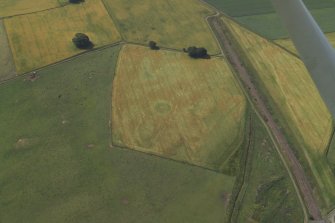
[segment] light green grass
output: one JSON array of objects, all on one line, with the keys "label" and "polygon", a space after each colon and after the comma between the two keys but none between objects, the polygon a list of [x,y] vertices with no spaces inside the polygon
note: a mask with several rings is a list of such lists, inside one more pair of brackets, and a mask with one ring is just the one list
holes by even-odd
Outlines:
[{"label": "light green grass", "polygon": [[113,83],[113,110],[112,114],[113,138],[114,143],[144,152],[151,153],[173,159],[184,161],[216,170],[220,170],[225,162],[242,145],[245,131],[246,100],[232,73],[227,61],[221,58],[215,58],[204,60],[198,60],[192,59],[185,53],[160,50],[156,51],[141,46],[125,45],[121,52],[115,79]]},{"label": "light green grass", "polygon": [[287,223],[289,222],[300,223],[304,222],[304,216],[302,208],[293,185],[285,167],[282,162],[265,128],[257,116],[253,114],[253,119],[252,124],[253,128],[252,145],[249,163],[246,168],[247,174],[245,183],[235,206],[235,212],[233,216],[233,222],[255,223],[254,222],[266,223],[270,222],[275,223]]},{"label": "light green grass", "polygon": [[224,196],[228,196],[233,186],[234,178],[201,169],[123,149],[109,147],[110,135],[109,121],[110,117],[111,90],[115,64],[119,48],[115,48],[84,55],[70,62],[51,67],[38,72],[38,79],[32,82],[23,77],[0,86],[0,117],[1,121],[0,130],[0,215],[1,222],[22,223],[98,222],[103,223],[118,222],[122,223],[129,222],[149,223],[166,222],[224,222],[226,213]]},{"label": "light green grass", "polygon": [[220,52],[218,45],[208,25],[205,20],[205,17],[215,13],[196,0],[144,0],[140,1],[136,0],[104,0],[106,6],[118,27],[125,40],[140,43],[146,44],[151,40],[156,41],[161,46],[180,49],[195,45],[204,47],[208,49],[209,53],[214,54]]},{"label": "light green grass", "polygon": [[2,20],[0,20],[0,67],[0,81],[5,80],[10,78],[15,77],[16,72],[15,71],[15,67],[10,48],[8,42],[6,31],[3,24]]}]

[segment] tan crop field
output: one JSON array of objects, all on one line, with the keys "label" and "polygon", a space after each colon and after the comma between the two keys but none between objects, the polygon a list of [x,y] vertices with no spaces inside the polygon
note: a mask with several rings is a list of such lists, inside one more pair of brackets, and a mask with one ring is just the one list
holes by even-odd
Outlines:
[{"label": "tan crop field", "polygon": [[186,48],[192,45],[206,47],[210,53],[220,53],[219,48],[215,39],[208,25],[205,20],[205,17],[215,13],[196,0],[144,0],[140,1],[136,0],[104,0],[107,8],[117,25],[124,38],[128,41],[146,43],[150,40],[156,41],[159,45],[174,48]]},{"label": "tan crop field", "polygon": [[9,38],[17,70],[20,73],[28,71],[63,59],[82,52],[73,45],[72,40],[75,33],[79,32],[86,33],[90,38],[96,47],[115,42],[120,41],[120,36],[118,32],[103,5],[100,1],[89,1],[82,4],[70,5],[60,8],[42,12],[9,18],[5,19],[5,23]]},{"label": "tan crop field", "polygon": [[246,100],[241,90],[237,84],[230,69],[225,60],[217,58],[206,60],[200,60],[190,59],[186,54],[167,51],[153,51],[141,46],[126,45],[121,52],[113,85],[112,108],[112,135],[114,144],[161,156],[215,169],[219,169],[230,156],[243,143],[245,127]]},{"label": "tan crop field", "polygon": [[302,61],[298,58],[265,39],[251,32],[232,21],[224,17],[225,23],[248,64],[253,69],[257,83],[263,88],[266,95],[274,112],[291,141],[295,142],[294,147],[303,154],[308,162],[322,195],[325,206],[329,208],[335,195],[335,180],[331,170],[326,160],[325,154],[331,135],[333,127],[331,116],[318,92],[316,87]]},{"label": "tan crop field", "polygon": [[15,76],[15,67],[10,49],[8,42],[6,33],[2,20],[0,20],[0,81],[5,80],[11,78]]},{"label": "tan crop field", "polygon": [[56,0],[42,0],[44,1],[36,0],[1,0],[0,3],[0,17],[4,17],[21,14],[34,12],[43,10],[56,7],[59,6],[59,2]]},{"label": "tan crop field", "polygon": [[[297,54],[297,51],[293,43],[290,39],[277,39],[279,40],[275,40],[275,44],[276,43],[282,46],[288,50],[296,54]],[[335,47],[335,33],[327,33],[326,36],[331,44],[332,44],[333,47]]]}]

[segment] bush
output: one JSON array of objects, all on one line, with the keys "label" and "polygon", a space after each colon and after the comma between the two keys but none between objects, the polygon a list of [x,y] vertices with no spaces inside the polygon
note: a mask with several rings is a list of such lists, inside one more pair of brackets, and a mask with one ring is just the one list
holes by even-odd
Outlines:
[{"label": "bush", "polygon": [[76,4],[78,4],[85,1],[83,0],[69,0],[69,3]]},{"label": "bush", "polygon": [[158,50],[159,48],[157,45],[157,43],[153,41],[149,41],[149,45],[150,49],[154,50]]},{"label": "bush", "polygon": [[75,44],[77,48],[84,49],[92,48],[93,46],[93,45],[89,38],[86,34],[80,33],[76,33],[74,38],[72,40],[73,43]]},{"label": "bush", "polygon": [[193,58],[207,58],[210,56],[207,54],[207,50],[204,48],[198,48],[194,46],[187,48],[188,55]]}]

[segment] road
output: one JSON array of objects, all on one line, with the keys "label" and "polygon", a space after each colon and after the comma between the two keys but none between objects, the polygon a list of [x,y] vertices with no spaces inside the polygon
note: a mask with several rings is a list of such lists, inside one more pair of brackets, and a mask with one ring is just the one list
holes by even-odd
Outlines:
[{"label": "road", "polygon": [[313,195],[313,191],[309,181],[300,163],[294,153],[285,136],[275,121],[263,100],[259,91],[253,83],[251,79],[251,76],[246,68],[242,65],[242,61],[238,53],[231,44],[226,33],[228,32],[223,22],[220,18],[220,14],[206,18],[213,31],[219,43],[222,50],[237,73],[240,80],[244,86],[255,107],[270,131],[277,144],[279,151],[283,157],[294,179],[309,214],[314,220],[322,220],[322,217],[320,209]]}]

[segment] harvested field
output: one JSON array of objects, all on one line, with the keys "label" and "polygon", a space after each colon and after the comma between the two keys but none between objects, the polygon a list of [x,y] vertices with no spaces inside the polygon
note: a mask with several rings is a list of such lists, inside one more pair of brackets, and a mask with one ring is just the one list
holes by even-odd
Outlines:
[{"label": "harvested field", "polygon": [[43,10],[56,7],[59,6],[59,2],[56,0],[45,0],[41,1],[37,0],[1,0],[0,3],[0,17],[4,17],[16,15],[21,14],[34,12]]},{"label": "harvested field", "polygon": [[60,8],[43,12],[9,18],[5,19],[5,23],[9,38],[16,66],[18,73],[26,72],[52,63],[82,52],[73,45],[72,40],[75,33],[79,32],[86,33],[96,47],[115,42],[120,40],[120,36],[103,5],[100,1],[90,1],[85,3],[76,5],[70,5]]},{"label": "harvested field", "polygon": [[161,46],[180,49],[195,45],[207,48],[211,54],[220,52],[217,43],[206,22],[205,17],[215,13],[196,0],[144,0],[140,1],[136,0],[104,0],[107,8],[117,25],[124,38],[128,41],[147,44],[150,40],[154,40]]},{"label": "harvested field", "polygon": [[324,155],[332,132],[333,126],[331,117],[314,84],[303,64],[299,59],[277,46],[247,30],[230,20],[225,18],[224,20],[231,34],[234,39],[234,43],[239,47],[240,52],[244,57],[246,65],[253,70],[255,80],[257,84],[263,91],[275,116],[285,131],[289,140],[300,155],[306,159],[305,166],[315,178],[319,190],[321,195],[323,210],[327,210],[333,205],[333,201],[335,188],[335,180],[330,168],[327,163]]},{"label": "harvested field", "polygon": [[0,67],[0,81],[8,79],[15,76],[16,75],[14,62],[12,56],[12,55],[8,42],[7,36],[2,20],[0,20]]},{"label": "harvested field", "polygon": [[[293,43],[290,39],[277,39],[279,40],[275,40],[275,44],[276,43],[282,46],[288,50],[296,54],[298,54],[298,53]],[[330,42],[333,46],[335,49],[335,32],[333,33],[327,33],[326,36]]]},{"label": "harvested field", "polygon": [[126,45],[121,52],[116,76],[113,83],[113,98],[112,121],[113,143],[137,150],[191,163],[213,169],[220,169],[226,160],[240,147],[243,142],[245,126],[246,101],[233,76],[230,69],[225,60],[216,58],[205,60],[190,59],[186,54],[166,51],[153,51],[143,47]]}]

